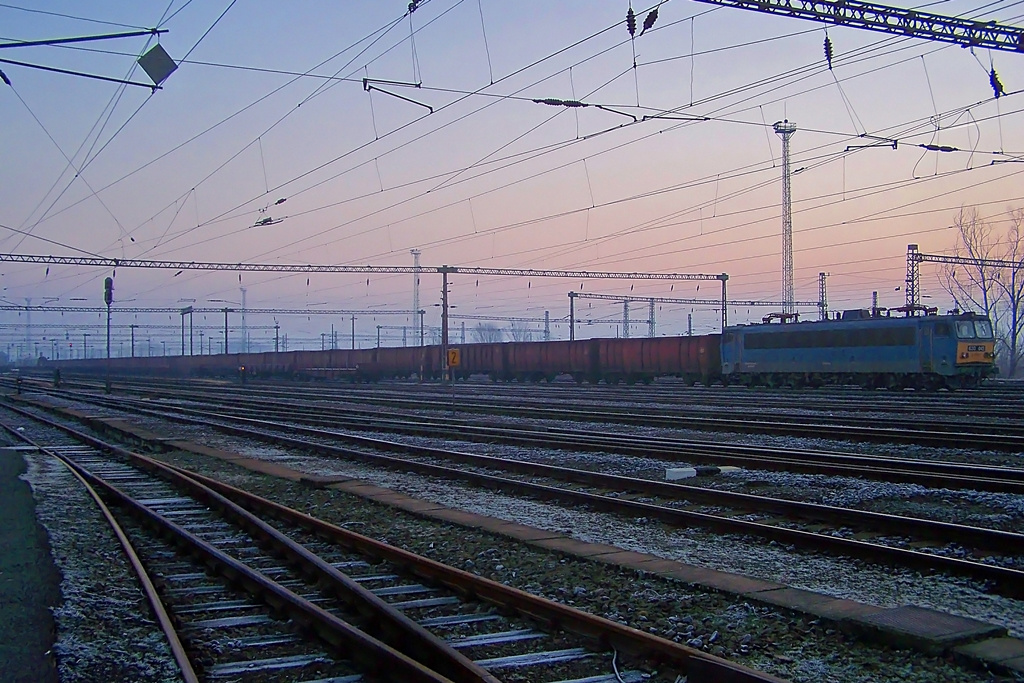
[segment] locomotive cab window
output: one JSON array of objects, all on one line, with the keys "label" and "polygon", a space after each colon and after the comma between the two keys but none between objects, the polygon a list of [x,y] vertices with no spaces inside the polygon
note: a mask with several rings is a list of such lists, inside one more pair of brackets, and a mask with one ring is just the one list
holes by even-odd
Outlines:
[{"label": "locomotive cab window", "polygon": [[992,338],[993,334],[991,323],[987,320],[977,320],[974,324],[977,335],[980,338]]},{"label": "locomotive cab window", "polygon": [[975,330],[974,321],[956,321],[956,333],[958,338],[965,339],[975,338]]}]

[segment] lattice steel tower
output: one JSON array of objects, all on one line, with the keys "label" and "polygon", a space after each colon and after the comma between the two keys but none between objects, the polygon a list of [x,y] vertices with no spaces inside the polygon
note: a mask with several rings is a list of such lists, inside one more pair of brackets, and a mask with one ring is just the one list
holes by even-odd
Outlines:
[{"label": "lattice steel tower", "polygon": [[782,294],[783,308],[783,313],[793,313],[795,308],[793,251],[792,240],[791,181],[789,143],[790,139],[796,131],[796,125],[785,120],[781,122],[776,122],[773,127],[775,131],[783,140],[782,162],[783,196],[782,200],[783,238],[783,265],[783,290]]}]

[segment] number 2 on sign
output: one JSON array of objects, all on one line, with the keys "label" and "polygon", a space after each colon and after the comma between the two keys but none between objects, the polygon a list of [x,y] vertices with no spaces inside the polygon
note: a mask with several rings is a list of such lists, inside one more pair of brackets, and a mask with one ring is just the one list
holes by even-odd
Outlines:
[{"label": "number 2 on sign", "polygon": [[460,349],[447,349],[447,361],[449,367],[458,367],[460,364],[461,356]]}]

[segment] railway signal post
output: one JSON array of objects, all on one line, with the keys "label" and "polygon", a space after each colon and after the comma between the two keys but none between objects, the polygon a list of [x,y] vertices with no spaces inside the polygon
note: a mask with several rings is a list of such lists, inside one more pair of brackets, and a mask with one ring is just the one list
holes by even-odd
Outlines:
[{"label": "railway signal post", "polygon": [[104,300],[106,307],[106,349],[105,378],[105,393],[111,394],[110,369],[111,345],[111,306],[113,302],[113,278],[108,276],[104,281]]}]

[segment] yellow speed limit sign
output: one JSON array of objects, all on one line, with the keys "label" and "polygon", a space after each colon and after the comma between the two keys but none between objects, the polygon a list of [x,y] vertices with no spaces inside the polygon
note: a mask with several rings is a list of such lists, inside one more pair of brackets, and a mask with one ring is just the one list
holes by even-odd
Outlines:
[{"label": "yellow speed limit sign", "polygon": [[451,348],[447,350],[447,363],[449,367],[457,367],[460,365],[461,357],[461,353],[460,349],[455,348]]}]

